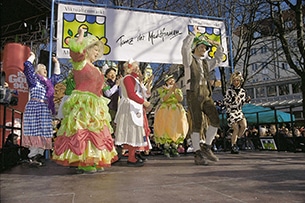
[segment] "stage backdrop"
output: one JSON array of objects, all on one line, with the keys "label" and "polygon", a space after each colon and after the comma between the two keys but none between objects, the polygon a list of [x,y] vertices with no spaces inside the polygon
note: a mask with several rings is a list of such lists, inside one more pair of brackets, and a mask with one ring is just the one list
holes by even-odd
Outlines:
[{"label": "stage backdrop", "polygon": [[[165,63],[182,64],[181,50],[182,42],[187,35],[191,26],[196,25],[202,33],[204,33],[211,39],[220,42],[224,50],[224,54],[222,66],[228,66],[228,60],[226,34],[224,22],[217,20],[213,20],[197,18],[185,17],[173,15],[152,13],[127,10],[98,7],[85,6],[62,4],[58,4],[57,45],[57,56],[60,58],[69,58],[69,52],[67,44],[67,39],[77,37],[77,32],[80,26],[86,29],[86,35],[94,35],[104,42],[106,46],[104,53],[103,59],[118,61],[126,61],[132,59],[142,62],[159,63]],[[215,51],[215,46],[208,55],[212,58]]]}]

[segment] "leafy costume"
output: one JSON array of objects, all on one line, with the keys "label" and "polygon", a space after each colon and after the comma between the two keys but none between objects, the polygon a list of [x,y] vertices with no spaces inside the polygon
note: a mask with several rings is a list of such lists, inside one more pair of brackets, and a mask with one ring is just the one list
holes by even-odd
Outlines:
[{"label": "leafy costume", "polygon": [[64,116],[54,144],[54,148],[53,159],[59,164],[67,166],[92,167],[100,168],[106,166],[110,166],[112,161],[117,155],[111,135],[112,131],[110,124],[110,120],[111,120],[107,105],[109,100],[101,95],[102,89],[104,82],[104,77],[98,68],[88,63],[85,59],[85,49],[91,42],[93,36],[87,36],[81,43],[77,43],[76,39],[71,39],[69,43],[70,51],[70,55],[72,59],[73,71],[75,84],[75,88],[69,98],[64,104],[63,113]]},{"label": "leafy costume", "polygon": [[[181,104],[180,104],[174,94],[179,94],[182,98],[183,94],[181,89],[176,89],[170,96],[166,101],[162,101],[159,107],[156,112],[155,116],[154,125],[154,135],[156,143],[164,144],[168,144],[173,143],[178,144],[182,143],[187,134],[188,130],[188,123],[185,110]],[[163,87],[158,89],[158,93],[162,99],[170,90],[167,88]]]}]

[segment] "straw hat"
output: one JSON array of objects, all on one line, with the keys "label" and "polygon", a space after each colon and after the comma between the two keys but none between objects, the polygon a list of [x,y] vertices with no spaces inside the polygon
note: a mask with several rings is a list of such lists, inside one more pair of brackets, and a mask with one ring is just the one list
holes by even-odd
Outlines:
[{"label": "straw hat", "polygon": [[91,48],[92,47],[96,45],[100,51],[99,50],[98,58],[100,59],[103,55],[104,50],[104,46],[103,42],[99,40],[96,36],[92,35],[88,35],[86,38],[85,36],[83,42],[86,44],[85,49]]},{"label": "straw hat", "polygon": [[166,82],[170,79],[174,78],[174,76],[172,75],[166,75],[164,79],[165,83]]}]

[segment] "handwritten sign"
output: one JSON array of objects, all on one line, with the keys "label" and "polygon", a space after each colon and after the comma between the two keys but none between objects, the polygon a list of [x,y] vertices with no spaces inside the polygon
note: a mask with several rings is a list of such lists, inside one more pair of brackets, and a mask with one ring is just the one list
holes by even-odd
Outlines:
[{"label": "handwritten sign", "polygon": [[[223,21],[194,18],[170,15],[118,9],[74,5],[58,4],[57,45],[57,56],[60,58],[69,58],[69,51],[67,42],[69,38],[77,37],[77,32],[80,26],[86,30],[86,35],[94,35],[105,44],[104,55],[102,59],[107,60],[122,61],[126,61],[132,58],[141,62],[182,64],[181,48],[183,39],[188,35],[188,25],[196,25],[200,27],[200,31],[206,31],[206,35],[211,36],[211,39],[218,39],[224,50],[225,55],[227,55],[227,47],[225,27]],[[227,56],[225,57],[222,66],[228,66]]]}]

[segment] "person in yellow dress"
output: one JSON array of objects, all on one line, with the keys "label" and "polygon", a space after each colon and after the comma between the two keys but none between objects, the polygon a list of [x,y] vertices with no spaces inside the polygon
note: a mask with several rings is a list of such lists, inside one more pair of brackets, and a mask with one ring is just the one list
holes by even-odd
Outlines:
[{"label": "person in yellow dress", "polygon": [[177,146],[183,142],[187,134],[189,126],[188,123],[185,110],[181,103],[183,99],[183,94],[181,90],[176,86],[175,79],[173,75],[166,75],[165,80],[165,85],[158,89],[158,92],[160,96],[161,103],[156,111],[155,115],[154,124],[154,132],[155,142],[163,146],[163,151],[164,155],[168,157],[173,156],[180,156],[177,150]]}]

